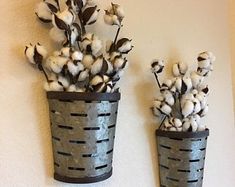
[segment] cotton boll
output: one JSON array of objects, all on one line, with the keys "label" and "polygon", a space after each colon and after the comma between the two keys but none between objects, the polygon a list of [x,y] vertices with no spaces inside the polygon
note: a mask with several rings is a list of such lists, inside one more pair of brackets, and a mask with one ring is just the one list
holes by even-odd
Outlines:
[{"label": "cotton boll", "polygon": [[40,20],[46,23],[51,22],[52,18],[52,14],[51,11],[48,6],[45,2],[40,2],[37,6],[35,12],[36,14]]},{"label": "cotton boll", "polygon": [[210,76],[212,69],[200,68],[198,68],[197,71],[198,74],[202,76],[206,77]]},{"label": "cotton boll", "polygon": [[179,132],[182,132],[183,131],[183,127],[181,127],[177,128],[178,133]]},{"label": "cotton boll", "polygon": [[[192,88],[192,82],[190,77],[186,76],[184,76],[182,80],[182,84],[181,93],[183,94],[188,91]],[[184,91],[184,87],[185,85],[185,89]]]},{"label": "cotton boll", "polygon": [[198,123],[196,124],[200,124],[201,120],[201,117],[197,114],[195,115],[192,116],[192,118]]},{"label": "cotton boll", "polygon": [[162,84],[160,91],[171,90],[171,89],[173,85],[173,84],[172,80],[168,79],[164,80],[164,82]]},{"label": "cotton boll", "polygon": [[69,86],[67,90],[69,92],[76,92],[77,89],[75,85],[73,84]]},{"label": "cotton boll", "polygon": [[177,128],[176,127],[173,127],[169,128],[169,131],[173,131],[173,132],[177,131]]},{"label": "cotton boll", "polygon": [[[106,13],[104,16],[104,22],[108,25],[114,25],[113,17],[114,16]],[[117,24],[120,25],[120,24],[121,23]]]},{"label": "cotton boll", "polygon": [[168,105],[173,106],[175,104],[175,100],[174,97],[170,91],[166,90],[162,92],[162,96],[164,97],[164,100]]},{"label": "cotton boll", "polygon": [[91,55],[84,55],[82,62],[82,64],[83,64],[85,68],[90,69],[92,65],[94,62],[94,57]]},{"label": "cotton boll", "polygon": [[62,57],[65,57],[69,58],[70,56],[71,48],[69,47],[63,47],[60,51]]},{"label": "cotton boll", "polygon": [[54,82],[47,83],[44,85],[44,89],[47,91],[64,91],[64,89],[62,85],[57,81],[52,81]]},{"label": "cotton boll", "polygon": [[98,74],[105,75],[103,74],[108,74],[112,73],[113,69],[113,68],[112,64],[101,56],[101,57],[98,58],[93,64],[91,68],[91,74],[95,75]]},{"label": "cotton boll", "polygon": [[70,84],[69,80],[66,78],[62,76],[60,76],[58,77],[58,81],[64,88],[68,88]]},{"label": "cotton boll", "polygon": [[114,82],[110,81],[108,83],[107,81],[104,92],[107,93],[112,93],[113,91],[113,83]]},{"label": "cotton boll", "polygon": [[102,48],[102,42],[98,37],[93,34],[89,33],[87,33],[87,34],[83,36],[82,41],[82,47],[87,53],[91,53],[95,56],[97,56],[100,52]]},{"label": "cotton boll", "polygon": [[94,36],[94,34],[90,33],[85,34],[82,38],[82,42],[81,43],[82,47],[86,52],[91,53],[92,51],[91,46]]},{"label": "cotton boll", "polygon": [[39,44],[37,44],[36,47],[37,52],[41,55],[44,60],[47,56],[47,51],[44,46],[43,46]]},{"label": "cotton boll", "polygon": [[213,54],[214,53],[206,51],[201,53],[198,55],[198,61],[208,60],[208,59],[212,62],[213,62],[217,59],[216,58]]},{"label": "cotton boll", "polygon": [[80,73],[78,77],[78,81],[82,81],[87,80],[85,79],[89,77],[89,70],[87,69],[83,70],[85,71],[80,72]]},{"label": "cotton boll", "polygon": [[46,65],[47,68],[51,71],[58,74],[59,73],[62,71],[63,66],[67,63],[67,59],[62,57],[58,57],[50,56],[51,57],[47,58]]},{"label": "cotton boll", "polygon": [[119,52],[112,52],[110,55],[109,61],[113,62],[116,58],[121,58],[122,56],[123,55]]},{"label": "cotton boll", "polygon": [[181,104],[182,112],[183,116],[186,117],[187,117],[193,113],[194,109],[194,103],[192,101],[188,100],[186,100],[183,104],[182,106]]},{"label": "cotton boll", "polygon": [[173,123],[176,128],[178,128],[182,127],[182,123],[180,119],[176,118],[173,118]]},{"label": "cotton boll", "polygon": [[126,58],[123,58],[119,57],[121,58],[116,58],[113,63],[113,66],[116,71],[120,69],[123,69],[127,66],[128,62]]},{"label": "cotton boll", "polygon": [[162,113],[168,115],[172,112],[172,108],[168,105],[167,104],[163,104],[160,110],[161,110]]},{"label": "cotton boll", "polygon": [[103,78],[101,76],[97,75],[94,77],[93,78],[90,83],[91,86],[97,85],[103,82]]},{"label": "cotton boll", "polygon": [[116,10],[115,11],[118,17],[122,19],[123,19],[125,15],[124,10],[120,5],[115,4],[114,7],[115,5]]},{"label": "cotton boll", "polygon": [[57,14],[57,17],[62,20],[68,25],[72,25],[72,24],[75,20],[76,16],[74,12],[72,10],[68,9],[64,10],[64,11]]},{"label": "cotton boll", "polygon": [[162,102],[158,100],[154,100],[153,103],[153,107],[152,107],[154,115],[160,117],[162,114],[161,110],[160,110]]},{"label": "cotton boll", "polygon": [[195,98],[198,93],[198,90],[197,89],[193,89],[191,92],[191,93]]},{"label": "cotton boll", "polygon": [[33,46],[32,44],[28,45],[27,45],[25,49],[25,55],[29,61],[30,63],[35,64],[41,64],[44,59],[45,59],[47,55],[47,51],[44,46],[43,46],[39,44]]},{"label": "cotton boll", "polygon": [[187,93],[183,95],[182,98],[182,102],[186,100],[191,100],[191,102],[194,98],[194,97],[193,93]]},{"label": "cotton boll", "polygon": [[180,93],[181,92],[182,84],[182,78],[181,77],[177,77],[175,80],[175,84],[176,90]]},{"label": "cotton boll", "polygon": [[201,107],[200,103],[198,99],[194,98],[192,101],[194,105],[193,115],[194,114],[196,114],[201,111]]},{"label": "cotton boll", "polygon": [[55,27],[54,27],[50,30],[50,34],[49,32],[51,38],[54,42],[63,43],[67,40],[66,36],[64,31],[60,30]]},{"label": "cotton boll", "polygon": [[151,63],[152,71],[153,73],[157,73],[157,74],[162,72],[164,68],[164,61],[162,60],[153,60],[152,65]]},{"label": "cotton boll", "polygon": [[190,120],[192,131],[192,132],[196,132],[198,128],[198,125],[196,121],[192,118]]},{"label": "cotton boll", "polygon": [[92,65],[91,70],[91,74],[94,75],[98,74],[100,71],[103,65],[103,57],[100,57],[96,59],[96,60]]},{"label": "cotton boll", "polygon": [[188,132],[191,125],[189,120],[190,119],[186,118],[184,119],[183,120],[183,126],[182,131],[184,132]]},{"label": "cotton boll", "polygon": [[164,127],[167,129],[171,128],[172,126],[173,128],[173,124],[170,122],[172,121],[167,118],[164,122]]},{"label": "cotton boll", "polygon": [[84,70],[84,67],[82,63],[73,61],[74,62],[70,61],[67,63],[67,64],[69,72],[74,76],[76,76],[79,72]]},{"label": "cotton boll", "polygon": [[77,61],[81,62],[83,58],[83,53],[79,51],[76,51],[72,53],[72,59],[73,61]]},{"label": "cotton boll", "polygon": [[76,90],[76,92],[81,93],[83,93],[87,91],[85,90],[87,89],[83,88],[78,87]]},{"label": "cotton boll", "polygon": [[93,77],[92,81],[91,79],[90,85],[92,89],[92,91],[98,92],[99,93],[105,91],[106,86],[106,82],[109,82],[105,79],[108,79],[104,76],[95,75],[97,76]]},{"label": "cotton boll", "polygon": [[206,125],[202,124],[199,124],[198,127],[197,131],[205,131],[206,129]]},{"label": "cotton boll", "polygon": [[190,75],[192,82],[192,84],[194,88],[198,88],[203,82],[204,81],[204,77],[200,75],[196,72],[192,72]]},{"label": "cotton boll", "polygon": [[206,105],[205,108],[202,109],[198,114],[202,117],[203,117],[208,113],[209,109],[209,105]]},{"label": "cotton boll", "polygon": [[198,67],[201,68],[209,68],[211,64],[211,63],[210,59],[206,59],[208,60],[203,60],[198,62]]},{"label": "cotton boll", "polygon": [[159,101],[154,101],[153,104],[153,108],[152,106],[153,113],[156,117],[160,117],[162,114],[160,110],[159,109],[159,108],[161,104]]},{"label": "cotton boll", "polygon": [[204,108],[206,106],[207,102],[207,98],[205,93],[201,91],[196,95],[196,97],[199,101],[201,105],[201,108]]},{"label": "cotton boll", "polygon": [[116,25],[120,27],[121,25],[121,21],[117,15],[113,15],[112,17],[113,25]]},{"label": "cotton boll", "polygon": [[172,71],[174,76],[177,77],[183,75],[185,75],[186,71],[187,73],[188,68],[187,64],[186,64],[182,62],[179,62],[175,64],[174,63]]},{"label": "cotton boll", "polygon": [[117,42],[116,46],[119,52],[123,54],[127,54],[131,51],[133,47],[131,42],[132,41],[127,38],[123,38],[121,39]]},{"label": "cotton boll", "polygon": [[102,48],[102,41],[97,38],[98,39],[93,40],[92,45],[91,43],[92,54],[95,56],[97,56],[100,52]]},{"label": "cotton boll", "polygon": [[25,55],[29,61],[30,63],[35,64],[34,57],[34,53],[35,47],[34,46],[30,44],[31,45],[27,45],[25,51]]}]

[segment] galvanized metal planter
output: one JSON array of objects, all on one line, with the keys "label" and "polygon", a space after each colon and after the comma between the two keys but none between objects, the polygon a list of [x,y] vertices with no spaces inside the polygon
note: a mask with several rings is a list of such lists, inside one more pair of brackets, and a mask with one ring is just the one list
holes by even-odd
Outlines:
[{"label": "galvanized metal planter", "polygon": [[158,150],[159,163],[160,177],[160,181],[161,187],[201,187],[203,182],[203,175],[205,158],[206,152],[207,138],[209,135],[209,130],[201,132],[194,132],[196,133],[188,132],[171,132],[158,130],[156,131]]},{"label": "galvanized metal planter", "polygon": [[101,181],[109,178],[112,174],[112,167],[113,149],[114,143],[116,122],[118,109],[118,102],[120,99],[120,93],[114,93],[110,94],[106,93],[79,93],[57,92],[48,92],[47,94],[49,105],[51,125],[52,139],[54,162],[54,178],[57,180],[70,183],[89,183]]}]

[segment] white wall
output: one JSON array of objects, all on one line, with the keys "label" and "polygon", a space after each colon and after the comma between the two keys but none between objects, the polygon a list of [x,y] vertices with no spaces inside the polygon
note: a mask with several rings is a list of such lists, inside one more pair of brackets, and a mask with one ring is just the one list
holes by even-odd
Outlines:
[{"label": "white wall", "polygon": [[[160,57],[171,62],[182,60],[189,63],[194,63],[197,54],[204,50],[212,50],[217,57],[214,74],[209,78],[209,84],[211,88],[210,103],[210,113],[207,118],[207,123],[211,130],[208,146],[204,183],[204,187],[235,187],[235,135],[232,105],[232,92],[230,72],[230,55],[228,21],[227,17],[228,11],[227,1],[223,0],[150,0],[146,1],[126,0],[115,0],[124,6],[127,13],[123,33],[133,38],[135,48],[130,57],[131,64],[122,84],[122,99],[120,105],[114,159],[114,174],[109,180],[93,185],[83,185],[87,186],[108,187],[128,187],[132,186],[139,187],[148,187],[159,186],[158,179],[157,157],[154,132],[157,127],[149,109],[157,89],[153,76],[150,74],[149,65],[152,58]],[[23,56],[23,48],[27,43],[40,41],[48,47],[52,46],[47,37],[47,27],[41,27],[35,18],[33,10],[37,0],[13,0],[9,1],[0,1],[0,37],[0,54],[1,58],[0,67],[0,117],[0,145],[1,149],[0,158],[0,186],[9,187],[21,187],[74,186],[57,182],[53,180],[52,156],[47,102],[41,85],[43,76],[27,64]],[[110,36],[108,28],[99,26],[96,30],[103,36]],[[108,4],[109,0],[104,0],[99,2],[103,8]],[[102,31],[103,27],[107,30]]]}]

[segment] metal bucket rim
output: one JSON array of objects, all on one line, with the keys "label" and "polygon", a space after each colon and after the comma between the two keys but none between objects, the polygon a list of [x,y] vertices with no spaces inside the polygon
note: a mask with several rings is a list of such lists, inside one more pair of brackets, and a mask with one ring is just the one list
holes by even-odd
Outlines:
[{"label": "metal bucket rim", "polygon": [[166,137],[173,138],[199,138],[208,137],[209,135],[209,129],[204,130],[206,131],[190,132],[180,132],[168,131],[164,131],[160,129],[157,129],[156,132],[156,136]]},{"label": "metal bucket rim", "polygon": [[48,92],[47,93],[47,98],[50,99],[54,99],[71,100],[89,101],[119,101],[121,97],[121,95],[119,92],[111,93],[104,93],[86,92],[82,93],[78,92],[64,92],[50,91]]}]

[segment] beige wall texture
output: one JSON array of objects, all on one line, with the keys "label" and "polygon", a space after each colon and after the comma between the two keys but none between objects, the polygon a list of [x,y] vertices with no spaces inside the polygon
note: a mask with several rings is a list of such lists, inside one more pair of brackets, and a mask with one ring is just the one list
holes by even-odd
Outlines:
[{"label": "beige wall texture", "polygon": [[[130,56],[130,65],[121,84],[122,99],[120,103],[114,157],[114,175],[106,181],[94,185],[83,185],[87,187],[159,187],[157,160],[157,154],[154,131],[158,127],[149,109],[152,101],[157,92],[157,87],[153,76],[150,72],[150,61],[154,58],[162,58],[170,63],[180,60],[193,64],[198,53],[205,50],[213,51],[217,58],[212,76],[208,80],[211,89],[210,100],[210,112],[206,120],[211,132],[208,143],[204,181],[204,187],[235,187],[235,134],[232,104],[232,86],[230,62],[230,47],[228,23],[228,0],[150,0],[146,1],[126,0],[116,0],[115,2],[122,4],[126,11],[125,27],[121,34],[132,37],[135,47]],[[0,128],[0,187],[49,187],[76,186],[53,181],[53,166],[47,102],[42,86],[43,76],[37,71],[27,64],[23,54],[24,45],[30,42],[34,43],[39,41],[49,48],[53,46],[47,35],[48,29],[37,21],[34,15],[34,7],[38,0],[13,0],[9,1],[0,1],[0,55],[1,59],[0,66]],[[103,38],[113,36],[110,32],[110,27],[102,25],[102,17],[94,30]],[[101,8],[105,8],[109,4],[109,0],[103,0],[98,2]]]},{"label": "beige wall texture", "polygon": [[[231,54],[231,62],[232,74],[232,78],[233,84],[232,82],[233,88],[233,93],[234,105],[233,105],[235,109],[235,2],[234,0],[229,0],[229,13],[230,29],[230,38]],[[235,114],[235,110],[234,111],[234,116]]]}]

